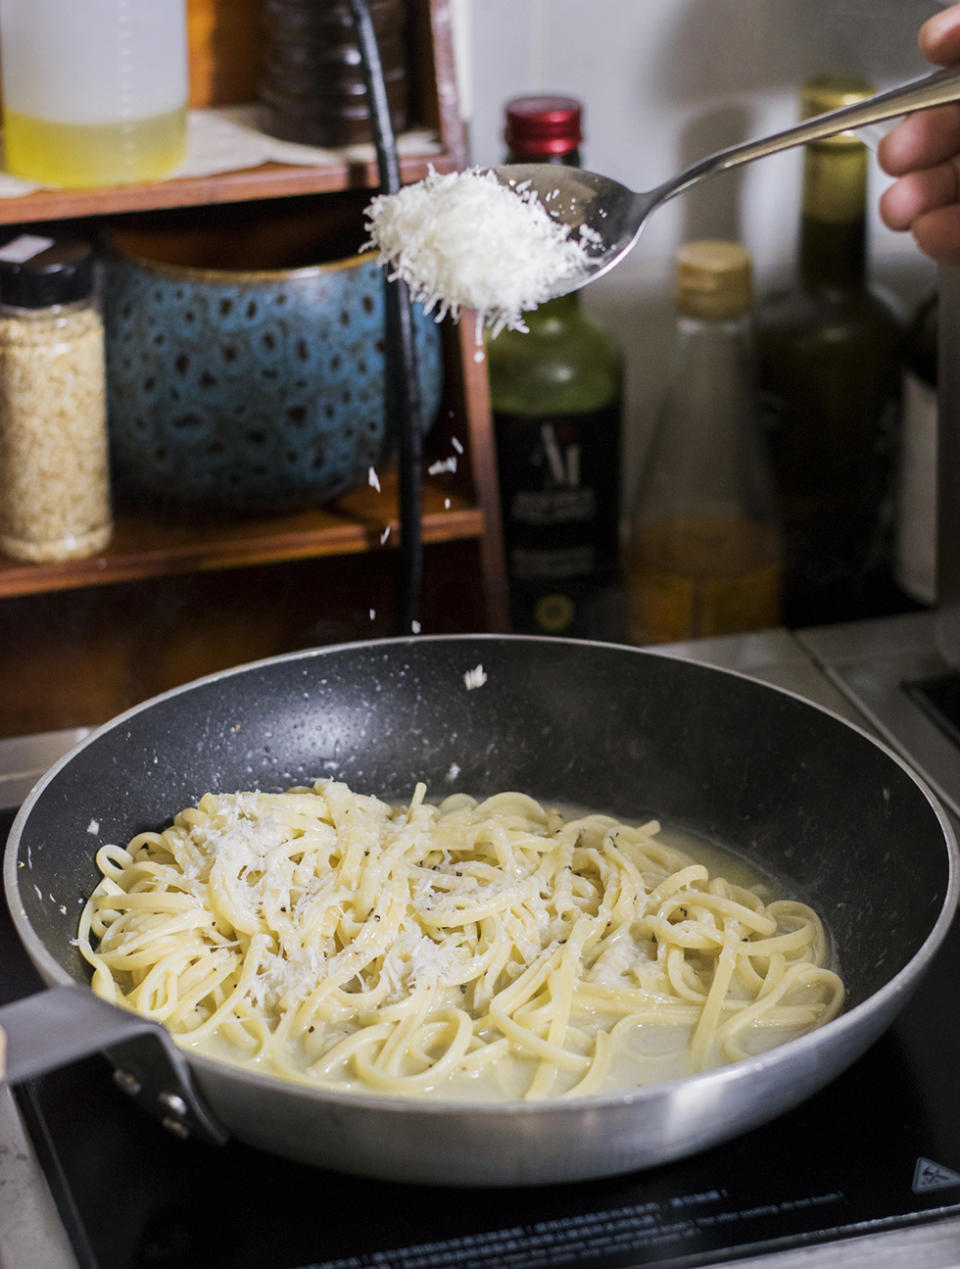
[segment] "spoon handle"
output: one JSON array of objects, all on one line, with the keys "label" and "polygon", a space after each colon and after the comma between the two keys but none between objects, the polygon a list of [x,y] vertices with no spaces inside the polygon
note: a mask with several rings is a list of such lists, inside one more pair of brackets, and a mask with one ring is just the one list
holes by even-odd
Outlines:
[{"label": "spoon handle", "polygon": [[671,197],[702,179],[780,151],[889,119],[904,113],[957,101],[960,97],[960,68],[940,71],[880,93],[868,99],[809,119],[771,135],[719,151],[701,160],[656,190],[659,202]]}]

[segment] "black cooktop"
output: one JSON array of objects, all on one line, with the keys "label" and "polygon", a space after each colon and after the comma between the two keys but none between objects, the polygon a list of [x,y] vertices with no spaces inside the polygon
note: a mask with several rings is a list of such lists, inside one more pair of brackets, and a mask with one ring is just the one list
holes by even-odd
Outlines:
[{"label": "black cooktop", "polygon": [[[97,1056],[17,1088],[17,1099],[82,1269],[574,1269],[705,1266],[737,1257],[926,1222],[960,1213],[960,926],[957,919],[920,989],[887,1034],[843,1076],[795,1110],[735,1141],[674,1164],[617,1178],[540,1189],[442,1190],[351,1178],[285,1161],[232,1142],[218,1148],[173,1139],[113,1086],[109,1064]],[[10,1001],[40,986],[3,906],[0,918],[0,1000]],[[0,812],[0,840],[4,839],[13,815]]]}]

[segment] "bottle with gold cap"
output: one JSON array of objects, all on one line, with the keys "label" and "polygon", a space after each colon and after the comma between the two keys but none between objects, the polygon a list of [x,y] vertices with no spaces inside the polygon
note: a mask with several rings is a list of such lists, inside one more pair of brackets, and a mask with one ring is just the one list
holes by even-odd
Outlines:
[{"label": "bottle with gold cap", "polygon": [[[846,133],[805,147],[797,274],[793,285],[759,302],[756,315],[758,371],[784,534],[784,607],[786,624],[797,627],[875,616],[898,608],[898,597],[891,579],[891,544],[893,461],[900,409],[900,323],[894,307],[869,283],[866,218],[869,151],[853,133]],[[806,118],[872,95],[872,85],[856,79],[828,77],[809,80],[802,92],[802,113]]]},{"label": "bottle with gold cap", "polygon": [[733,242],[706,240],[688,243],[679,250],[676,265],[676,324],[670,377],[645,461],[642,465],[632,510],[625,586],[631,641],[645,644],[738,633],[777,626],[781,618],[781,556],[771,473],[756,405],[753,352],[751,258],[745,248]]}]

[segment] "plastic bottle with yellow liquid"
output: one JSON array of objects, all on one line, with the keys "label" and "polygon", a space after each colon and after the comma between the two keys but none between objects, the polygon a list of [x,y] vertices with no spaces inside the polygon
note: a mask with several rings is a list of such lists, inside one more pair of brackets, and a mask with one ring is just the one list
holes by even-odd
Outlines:
[{"label": "plastic bottle with yellow liquid", "polygon": [[686,244],[678,251],[676,273],[676,323],[670,377],[636,489],[631,518],[626,578],[629,634],[633,643],[648,644],[745,632],[778,625],[781,612],[781,552],[772,476],[756,405],[753,358],[751,264],[749,253],[735,242],[705,240]]},{"label": "plastic bottle with yellow liquid", "polygon": [[9,173],[40,183],[68,187],[90,187],[148,181],[173,171],[185,156],[188,82],[185,0],[0,0],[0,28],[5,166]]}]

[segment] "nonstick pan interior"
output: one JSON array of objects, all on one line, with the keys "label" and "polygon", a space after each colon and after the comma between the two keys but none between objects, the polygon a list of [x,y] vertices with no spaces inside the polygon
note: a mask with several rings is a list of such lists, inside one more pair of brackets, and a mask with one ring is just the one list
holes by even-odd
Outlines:
[{"label": "nonstick pan interior", "polygon": [[[848,991],[847,1015],[807,1040],[828,1037],[832,1027],[845,1037],[833,1060],[828,1045],[796,1085],[807,1092],[855,1057],[907,998],[946,929],[957,899],[956,849],[945,813],[905,764],[854,726],[795,697],[733,673],[635,649],[570,641],[502,636],[451,636],[378,641],[294,654],[211,677],[148,702],[96,732],[48,773],[24,804],[10,837],[5,870],[8,900],[28,950],[48,982],[88,981],[86,968],[72,944],[81,905],[98,879],[92,856],[103,842],[125,842],[137,831],[161,826],[207,791],[278,790],[326,776],[390,800],[408,799],[417,781],[426,780],[430,799],[461,790],[478,796],[510,789],[635,820],[652,816],[740,852],[820,911],[833,938]],[[608,1172],[633,1165],[628,1142]],[[519,1181],[554,1179],[537,1163]],[[790,1093],[777,1092],[768,1113],[790,1102]],[[230,1105],[242,1095],[232,1075]],[[603,1170],[595,1161],[575,1176]],[[665,1157],[684,1152],[674,1141]]]}]

